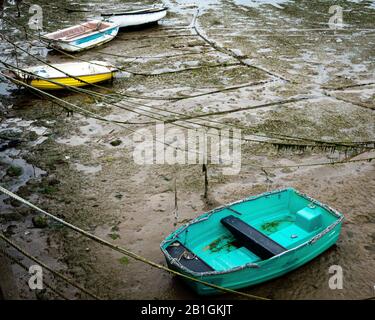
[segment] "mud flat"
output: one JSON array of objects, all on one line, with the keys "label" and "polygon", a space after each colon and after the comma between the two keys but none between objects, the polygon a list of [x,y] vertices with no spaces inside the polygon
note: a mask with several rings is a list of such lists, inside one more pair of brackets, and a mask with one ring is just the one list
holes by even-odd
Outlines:
[{"label": "mud flat", "polygon": [[[17,88],[0,78],[1,103],[0,108],[0,174],[1,184],[44,209],[80,227],[159,263],[165,263],[158,245],[172,230],[211,208],[271,189],[294,187],[341,211],[346,218],[339,244],[299,269],[279,279],[245,290],[250,293],[274,299],[358,299],[372,296],[375,276],[375,164],[365,161],[332,165],[308,165],[350,159],[355,160],[374,157],[374,149],[316,148],[276,147],[267,141],[286,142],[278,139],[284,135],[313,140],[336,141],[349,144],[375,140],[374,82],[374,9],[366,2],[343,1],[346,28],[341,31],[326,30],[330,7],[323,1],[268,1],[263,6],[256,1],[192,1],[164,1],[171,8],[167,18],[159,26],[121,33],[118,38],[99,48],[77,55],[84,60],[107,60],[124,69],[120,77],[113,82],[91,90],[108,94],[113,90],[122,94],[114,106],[86,95],[60,91],[57,96],[108,119],[128,123],[121,126],[67,111],[57,104]],[[12,240],[43,261],[102,297],[116,299],[175,299],[198,298],[178,280],[165,273],[108,250],[48,220],[42,222],[36,212],[8,198],[0,196],[0,227]],[[247,140],[242,143],[241,172],[236,175],[224,175],[222,165],[208,165],[209,197],[204,199],[204,178],[201,165],[139,165],[133,161],[134,131],[143,128],[154,130],[156,121],[166,121],[166,130],[178,128],[183,132],[197,125],[240,128]],[[35,38],[24,42],[25,30],[4,22],[9,37],[34,54],[53,62],[71,61],[69,57],[48,50]],[[66,13],[48,2],[44,5],[46,29],[51,29],[58,21],[63,27],[93,16],[83,12]],[[25,286],[26,272],[13,264],[21,298],[56,299],[56,294],[47,290],[36,295]],[[342,265],[344,272],[344,289],[332,291],[328,286],[330,265]],[[70,298],[87,298],[84,294],[47,274],[46,281]],[[7,16],[25,24],[28,10],[21,5],[21,18],[16,18],[16,9],[10,5],[4,9]],[[2,58],[14,63],[14,48],[1,42]],[[25,65],[37,62],[31,57],[18,51],[18,62]],[[96,1],[83,1],[78,8],[83,11],[94,6],[106,6]],[[32,263],[13,250],[8,251],[26,264]],[[178,216],[175,215],[175,179],[177,184]],[[124,1],[132,7],[138,7],[145,3]],[[71,7],[70,1],[61,1],[59,7]],[[9,145],[9,139],[18,140],[17,144]],[[190,118],[186,121],[175,119],[183,116]]]}]

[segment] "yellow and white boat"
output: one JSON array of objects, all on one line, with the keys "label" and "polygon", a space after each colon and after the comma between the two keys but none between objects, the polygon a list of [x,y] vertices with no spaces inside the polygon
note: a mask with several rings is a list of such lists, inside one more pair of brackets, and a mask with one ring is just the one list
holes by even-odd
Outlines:
[{"label": "yellow and white boat", "polygon": [[20,70],[13,70],[12,73],[14,78],[34,87],[43,90],[50,90],[67,89],[67,86],[74,87],[80,87],[106,81],[113,79],[114,75],[118,70],[117,68],[107,62],[97,61],[92,61],[88,62],[77,62],[58,64],[31,67]]}]

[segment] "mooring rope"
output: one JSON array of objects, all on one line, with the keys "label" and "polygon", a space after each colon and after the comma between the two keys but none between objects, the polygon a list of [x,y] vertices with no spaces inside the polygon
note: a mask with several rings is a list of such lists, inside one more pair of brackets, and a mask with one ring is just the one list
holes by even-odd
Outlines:
[{"label": "mooring rope", "polygon": [[[23,255],[30,259],[50,272],[55,276],[61,279],[67,283],[80,290],[92,298],[98,300],[102,300],[97,295],[93,293],[76,283],[59,272],[56,271],[35,257],[31,255],[8,238],[1,233],[0,234],[0,239],[1,239],[14,248]],[[0,185],[0,190],[5,193],[2,189],[3,189]]]},{"label": "mooring rope", "polygon": [[[270,300],[270,299],[263,297],[242,292],[219,286],[193,277],[179,272],[171,269],[165,266],[152,261],[131,251],[120,246],[114,244],[80,228],[53,215],[24,199],[10,191],[0,186],[0,191],[3,193],[43,214],[65,226],[94,241],[112,249],[118,252],[128,256],[136,260],[144,263],[156,268],[170,273],[191,281],[196,282],[220,291],[234,294],[248,298],[260,300]],[[0,234],[0,238],[8,242],[10,240],[4,236]]]},{"label": "mooring rope", "polygon": [[[348,148],[355,148],[361,145],[366,149],[365,142],[359,142],[353,143],[333,141],[323,141],[315,139],[291,136],[270,132],[271,137],[282,141],[299,140],[313,142],[318,145],[321,144],[325,147],[330,146],[334,147],[340,146]],[[190,119],[201,120],[199,118],[228,113],[228,111],[218,113],[217,112],[211,113],[206,113],[199,115],[188,116],[185,114],[164,109],[156,106],[152,106],[130,101],[128,103],[141,106],[150,109],[155,109],[159,111],[167,112],[184,116],[181,118],[174,118],[164,121],[167,123],[174,124],[178,121],[190,122],[193,124],[208,128],[218,128],[204,124],[188,121]],[[39,58],[20,47],[8,39],[1,35],[0,36],[2,37],[8,42],[17,48],[30,56],[46,65],[55,69],[75,79],[83,82],[87,84],[84,80],[77,78],[79,77],[72,76],[65,72]],[[250,109],[268,107],[268,106],[298,101],[310,98],[314,98],[314,96],[310,97],[303,97],[298,99],[296,98],[289,100],[280,101],[273,103],[259,105],[246,108],[242,108],[229,111],[230,113],[234,112],[243,111]],[[108,99],[107,96],[93,91],[79,88],[74,88],[74,89],[86,92],[88,94],[100,95],[103,99]],[[231,127],[240,129],[251,130],[249,127],[232,124]],[[245,138],[241,138],[242,141],[256,142],[261,143],[262,141]],[[114,95],[128,97],[128,95],[111,90]],[[260,135],[253,132],[253,135],[262,137],[270,138],[268,135]],[[210,119],[206,121],[222,124],[221,122]],[[90,84],[100,88],[108,88],[95,84]],[[147,110],[148,113],[160,115],[161,114]],[[267,141],[263,141],[263,143],[268,144],[266,143],[275,144],[274,143]],[[314,147],[317,145],[304,145],[308,147]],[[131,123],[134,124],[151,124],[149,123]],[[71,90],[72,86],[64,86]],[[121,107],[112,103],[110,104],[116,107]],[[152,118],[153,117],[143,114],[141,115]],[[295,144],[297,147],[303,144]],[[18,70],[28,73],[22,69]],[[46,79],[44,80],[52,82],[51,80]],[[136,111],[132,110],[132,112],[137,113]],[[73,56],[71,57],[75,58],[77,57]],[[123,105],[122,108],[126,108]],[[182,125],[176,125],[182,127]],[[280,146],[280,143],[276,144]]]},{"label": "mooring rope", "polygon": [[[276,136],[276,139],[283,140],[300,140],[323,144],[329,144],[333,146],[343,145],[344,146],[349,144],[346,142],[341,142],[333,141],[331,142],[327,141],[323,141],[315,139],[299,137],[295,137],[286,135],[269,132],[270,135]],[[24,52],[35,59],[41,62],[62,72],[64,72],[51,65],[20,47],[8,39],[6,39],[7,42]],[[179,115],[179,113],[169,111],[164,109],[129,101],[129,103],[141,105],[150,108],[157,109],[161,111],[174,113]],[[57,51],[74,59],[90,62],[86,60],[83,60],[73,55],[68,54],[65,52],[57,49]],[[251,128],[243,126],[240,127],[237,125],[232,124],[231,127],[235,127],[240,129],[251,130]],[[131,97],[131,95],[126,94],[113,91],[116,95]],[[198,11],[193,20],[192,25],[195,25],[198,14]],[[180,119],[177,118],[170,121],[173,122],[183,120],[187,122],[184,118]],[[358,142],[360,143],[353,143],[350,145],[362,145],[366,143]],[[199,120],[199,115],[195,116],[189,118]],[[208,119],[207,121],[219,123],[221,122]],[[177,97],[177,101],[186,98],[184,97]],[[196,124],[204,127],[208,127],[207,125],[201,124]],[[25,31],[27,34],[32,35],[33,38],[37,38],[34,35],[30,34]],[[95,85],[97,87],[106,88],[98,85]],[[206,112],[205,117],[213,114],[207,114]],[[134,97],[137,98],[143,99],[143,97]],[[138,123],[141,124],[151,124],[149,123]],[[152,97],[151,96],[150,99],[157,100]],[[261,106],[256,107],[263,107],[263,105],[259,105]],[[264,136],[270,138],[266,135],[262,135]],[[247,142],[249,140],[243,139]],[[258,134],[258,136],[263,136],[261,135]],[[182,115],[186,116],[187,115],[181,114]],[[5,38],[4,36],[0,35],[1,36]]]},{"label": "mooring rope", "polygon": [[[250,163],[242,163],[240,164],[244,165],[252,166],[258,169],[277,169],[294,168],[305,167],[322,166],[337,165],[341,165],[350,163],[367,162],[371,162],[375,160],[375,157],[368,157],[370,158],[353,159],[347,160],[343,160],[327,162],[321,162],[301,164],[289,165],[266,166],[263,166]],[[241,173],[248,173],[245,171],[241,170]]]},{"label": "mooring rope", "polygon": [[[76,105],[61,99],[55,96],[33,87],[21,81],[16,79],[11,80],[14,81],[22,85],[37,91],[38,92],[51,98],[71,106],[81,111],[83,115],[88,116],[88,114],[93,118],[98,120],[107,122],[115,124],[120,126],[134,133],[136,131],[124,126],[124,122],[112,120],[107,119],[90,111]],[[264,169],[272,169],[292,167],[317,166],[324,165],[345,164],[343,163],[372,161],[374,158],[365,158],[367,159],[349,160],[345,160],[330,162],[310,164],[302,164],[286,166],[273,166],[269,167],[263,166],[258,166],[259,168]],[[242,141],[249,141],[259,143],[263,143],[270,144],[282,147],[284,146],[293,147],[309,147],[313,148],[318,147],[323,147],[318,145],[289,144],[282,143],[270,141],[260,141],[252,139],[238,138]],[[346,145],[346,147],[353,147],[351,148],[360,147],[371,150],[374,148],[372,147],[362,145],[354,146]],[[172,147],[171,145],[161,140],[161,144]],[[324,148],[333,148],[334,146],[327,144]],[[8,76],[2,73],[1,73],[5,78],[12,79]],[[193,153],[199,154],[201,153],[195,150]],[[50,82],[55,83],[55,81],[51,80],[46,80]],[[192,152],[190,149],[188,152]],[[63,87],[66,86],[62,84]],[[211,133],[206,133],[209,135]],[[182,149],[178,147],[177,149]]]},{"label": "mooring rope", "polygon": [[198,8],[192,22],[192,28],[200,38],[214,49],[220,52],[232,57],[240,62],[242,65],[259,70],[275,78],[281,79],[282,80],[286,82],[290,82],[292,81],[286,78],[287,77],[282,76],[263,68],[262,67],[251,64],[244,58],[239,55],[232,50],[233,49],[228,49],[219,44],[213,40],[208,38],[204,31],[200,30],[201,29],[197,26],[198,22],[198,18],[200,13],[199,8]]},{"label": "mooring rope", "polygon": [[[374,149],[361,143],[348,144],[333,142],[318,143],[316,142],[312,144],[292,143],[285,143],[277,141],[258,140],[240,137],[241,138],[233,137],[233,139],[239,140],[242,142],[250,142],[273,145],[278,147],[303,148],[323,148],[327,149],[336,147],[353,148],[361,147],[367,149]],[[72,106],[84,112],[87,117],[89,114],[96,119],[117,124],[130,124],[127,122],[109,120],[83,108],[54,96],[29,85],[23,81],[12,78],[2,72],[1,74],[5,77],[14,82],[32,89],[44,95]],[[112,102],[104,102],[105,104],[116,107],[121,108],[134,113],[161,121],[165,123],[188,129],[190,128],[180,124],[176,124],[177,121],[182,120],[189,123],[210,129],[221,129],[221,128],[193,122],[185,120],[190,118],[188,117],[175,120],[166,120],[135,111],[126,107],[123,105],[119,105]],[[75,92],[81,92],[89,95],[90,96],[97,96],[104,99],[108,99],[105,95],[88,90],[65,85],[47,78],[36,75],[33,76],[51,83],[56,84]],[[34,75],[33,74],[22,69],[4,62],[0,62],[9,70],[15,69],[30,75]],[[286,138],[281,138],[277,137],[272,139],[288,141],[292,139]],[[207,135],[216,136],[220,135],[211,132],[207,132]],[[270,105],[281,104],[281,102],[270,103]],[[161,116],[155,112],[147,111],[147,112]],[[128,128],[126,129],[135,132],[135,131]],[[164,142],[161,142],[165,145],[169,145]],[[140,111],[146,111],[145,109]],[[196,150],[194,153],[198,153]]]},{"label": "mooring rope", "polygon": [[[4,250],[1,247],[0,249],[0,253],[7,258],[18,265],[27,272],[29,272],[29,268],[19,260],[12,256]],[[58,296],[65,300],[71,300],[68,298],[63,294],[59,291],[52,287],[49,283],[44,280],[43,281],[43,286],[45,286],[52,292]]]},{"label": "mooring rope", "polygon": [[[148,110],[140,109],[136,110],[127,105],[123,102],[119,104],[114,103],[113,100],[106,95],[101,93],[74,86],[64,84],[60,82],[55,81],[52,79],[37,75],[33,73],[5,62],[0,61],[5,67],[9,71],[15,70],[19,71],[24,74],[34,78],[48,82],[69,90],[76,93],[80,93],[85,94],[91,97],[98,98],[102,99],[103,103],[109,106],[113,106],[136,114],[150,118],[157,121],[163,122],[167,122],[168,119],[160,118],[161,116],[165,117],[162,114]],[[183,128],[188,129],[190,128],[179,124],[175,125]],[[148,112],[152,115],[145,114],[138,111]],[[125,124],[133,124],[135,123],[123,122]],[[147,105],[143,108],[149,108]],[[166,109],[162,111],[168,112]],[[190,121],[191,123],[196,124],[196,123]],[[26,81],[23,82],[26,83]]]},{"label": "mooring rope", "polygon": [[[24,82],[17,79],[11,77],[3,73],[0,73],[1,74],[8,79],[21,85],[32,89],[55,100],[59,101],[79,110],[85,115],[98,120],[116,124],[127,130],[131,132],[136,133],[137,131],[124,126],[124,125],[128,123],[125,122],[107,119],[95,113],[76,105],[61,99],[53,95],[33,87]],[[332,148],[333,146],[329,144],[322,146],[312,144],[290,143],[283,143],[275,141],[266,141],[244,138],[237,138],[238,140],[243,141],[280,146],[293,147],[297,148],[302,147],[307,147],[316,148],[321,147],[328,148]],[[165,145],[171,147],[176,148],[183,151],[187,151],[184,149],[179,148],[181,147],[176,147],[170,144],[163,141],[157,141]],[[199,156],[200,152],[195,150],[186,150],[190,153],[198,154]],[[213,134],[207,131],[207,135],[217,136],[217,134]],[[51,80],[46,80],[50,82],[55,83],[55,81]],[[350,146],[351,149],[356,146]],[[66,87],[62,83],[61,86]],[[37,76],[39,78],[43,78],[38,76]]]},{"label": "mooring rope", "polygon": [[[136,260],[140,261],[158,269],[163,270],[191,281],[196,282],[221,291],[238,295],[253,299],[262,300],[271,300],[271,299],[234,290],[209,283],[196,278],[191,277],[156,263],[119,246],[113,244],[99,237],[81,229],[59,218],[36,206],[8,190],[0,186],[0,191],[18,201],[30,207],[69,228],[111,249],[126,255]],[[0,233],[0,238],[16,249],[25,256],[34,261],[65,281],[96,299],[101,299],[89,292],[88,290],[81,287],[57,272],[48,267],[43,263],[23,250],[6,237]],[[362,299],[363,300],[374,300],[375,296],[363,299]],[[13,260],[15,258],[9,257]]]},{"label": "mooring rope", "polygon": [[[81,111],[83,115],[88,116],[88,114],[93,118],[98,120],[107,122],[115,124],[125,129],[135,133],[136,131],[124,126],[125,122],[107,119],[90,111],[71,103],[61,99],[55,96],[33,87],[21,81],[16,79],[12,79],[8,76],[2,73],[1,74],[5,77],[22,85],[32,89],[40,93],[40,94],[48,96],[50,99],[54,99],[61,102],[71,106]],[[360,162],[371,161],[375,159],[371,157],[371,158],[352,160],[345,160],[321,163],[306,164],[302,164],[278,166],[256,166],[262,169],[274,169],[294,167],[300,167],[328,165],[341,164],[355,162]],[[288,144],[281,143],[269,141],[260,141],[252,139],[240,138],[241,141],[249,141],[259,143],[265,143],[279,146],[302,147],[319,147],[319,145]],[[344,145],[344,146],[353,148],[362,146],[362,148],[371,150],[374,148],[367,146],[358,144],[357,146],[353,145]],[[163,145],[172,147],[171,145],[165,142],[160,141]],[[332,148],[334,146],[328,144],[324,147],[328,148]],[[53,83],[60,84],[51,80],[45,80]],[[199,154],[201,153],[195,150],[194,153]],[[375,142],[365,142],[370,144]],[[66,85],[61,84],[64,88]],[[43,79],[43,77],[36,76]],[[187,151],[192,152],[191,149]],[[248,165],[254,165],[249,163],[248,163]]]},{"label": "mooring rope", "polygon": [[[119,126],[124,129],[133,133],[136,133],[142,136],[146,136],[138,131],[125,126],[126,123],[120,121],[107,119],[91,111],[85,109],[77,105],[64,100],[57,97],[53,95],[31,86],[24,82],[11,77],[5,74],[0,72],[0,74],[8,79],[21,85],[36,91],[37,92],[50,98],[58,101],[68,105],[80,111],[80,113],[88,117],[99,120],[105,122],[112,123]],[[158,142],[166,146],[183,151],[185,152],[186,150],[161,140],[155,140]],[[187,150],[187,152],[193,153],[197,155],[202,154],[198,151],[194,150]],[[64,86],[62,83],[58,85]],[[53,80],[49,82],[54,82]]]}]

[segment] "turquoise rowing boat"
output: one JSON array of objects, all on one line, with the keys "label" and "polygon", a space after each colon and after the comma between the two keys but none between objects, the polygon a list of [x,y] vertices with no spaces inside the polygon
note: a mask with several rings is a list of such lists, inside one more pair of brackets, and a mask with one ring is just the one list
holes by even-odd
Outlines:
[{"label": "turquoise rowing boat", "polygon": [[[201,280],[230,289],[237,289],[261,283],[283,275],[303,265],[319,255],[337,242],[340,234],[343,217],[341,213],[293,189],[289,188],[265,193],[257,196],[248,198],[213,210],[202,215],[170,234],[161,244],[161,249],[165,256],[168,266],[172,269]],[[206,295],[218,293],[216,289],[194,281],[186,280],[191,287],[199,294]]]}]

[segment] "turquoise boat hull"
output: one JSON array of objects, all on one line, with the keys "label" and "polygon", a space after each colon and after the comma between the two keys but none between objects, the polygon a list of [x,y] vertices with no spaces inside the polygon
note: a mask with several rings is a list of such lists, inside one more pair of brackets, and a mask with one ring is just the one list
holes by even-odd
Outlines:
[{"label": "turquoise boat hull", "polygon": [[[212,284],[230,289],[238,289],[258,284],[281,276],[307,263],[325,251],[337,242],[341,231],[343,215],[337,211],[293,189],[289,188],[265,193],[257,196],[248,198],[213,210],[202,215],[170,234],[161,244],[161,249],[170,268],[177,271]],[[184,279],[200,295],[218,294],[218,290],[200,283]],[[230,217],[240,225],[239,231],[229,229],[225,222]]]}]

